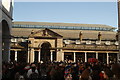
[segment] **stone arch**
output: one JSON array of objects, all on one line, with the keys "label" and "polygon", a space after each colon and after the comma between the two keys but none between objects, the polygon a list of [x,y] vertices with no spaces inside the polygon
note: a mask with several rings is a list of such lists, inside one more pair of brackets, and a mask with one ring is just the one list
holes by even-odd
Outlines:
[{"label": "stone arch", "polygon": [[6,62],[10,61],[10,28],[8,22],[6,20],[2,20],[1,24],[2,22],[2,60]]},{"label": "stone arch", "polygon": [[48,42],[43,42],[41,45],[41,60],[46,63],[47,62],[51,61],[50,60],[50,52],[51,44]]},{"label": "stone arch", "polygon": [[[7,35],[7,37],[10,36],[10,28],[8,22],[6,20],[2,20],[2,35],[6,37]],[[4,32],[5,32],[5,33],[4,34]]]},{"label": "stone arch", "polygon": [[42,44],[45,43],[49,43],[51,46],[52,47],[51,43],[47,41],[42,41],[44,42],[39,43],[38,47],[41,48]]}]

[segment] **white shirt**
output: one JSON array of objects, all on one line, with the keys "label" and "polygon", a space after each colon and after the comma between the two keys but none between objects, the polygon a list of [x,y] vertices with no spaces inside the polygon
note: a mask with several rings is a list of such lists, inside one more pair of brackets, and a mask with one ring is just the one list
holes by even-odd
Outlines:
[{"label": "white shirt", "polygon": [[[27,75],[29,79],[30,74],[32,74],[32,69],[28,70]],[[34,71],[39,74],[37,69]]]}]

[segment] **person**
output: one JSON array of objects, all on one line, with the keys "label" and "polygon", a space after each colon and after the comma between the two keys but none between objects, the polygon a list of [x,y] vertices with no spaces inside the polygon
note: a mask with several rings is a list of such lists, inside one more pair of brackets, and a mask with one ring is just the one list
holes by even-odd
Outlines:
[{"label": "person", "polygon": [[79,80],[79,66],[77,64],[73,64],[72,71],[72,80]]},{"label": "person", "polygon": [[113,73],[110,69],[110,66],[108,64],[105,68],[104,66],[104,70],[109,79],[112,80],[114,74]]},{"label": "person", "polygon": [[39,80],[39,74],[35,72],[36,68],[34,67],[32,67],[32,72],[29,77],[29,80]]},{"label": "person", "polygon": [[100,76],[99,75],[102,69],[101,70],[101,65],[97,63],[93,63],[91,64],[92,66],[92,73],[91,74],[92,80],[100,80]]},{"label": "person", "polygon": [[112,72],[114,73],[114,77],[119,80],[120,80],[120,64],[116,63],[112,65]]},{"label": "person", "polygon": [[82,72],[81,77],[81,79],[79,80],[91,80],[90,73],[91,73],[90,70],[90,66],[89,66]]},{"label": "person", "polygon": [[70,68],[66,70],[64,78],[66,79],[64,80],[72,80],[71,68]]},{"label": "person", "polygon": [[42,63],[39,70],[40,74],[40,78],[41,76],[40,80],[47,80],[47,71],[46,67],[47,67],[45,63]]},{"label": "person", "polygon": [[106,71],[101,71],[99,75],[100,76],[100,80],[108,80],[108,75],[104,72]]},{"label": "person", "polygon": [[[30,78],[35,77],[33,78],[38,77],[39,74],[37,68],[36,70],[36,66],[33,62],[31,65],[31,69],[29,69],[27,73],[27,76],[30,80]],[[34,78],[33,80],[35,80]],[[34,75],[35,76],[33,76],[33,75]],[[31,80],[32,80],[33,79],[31,79]]]}]

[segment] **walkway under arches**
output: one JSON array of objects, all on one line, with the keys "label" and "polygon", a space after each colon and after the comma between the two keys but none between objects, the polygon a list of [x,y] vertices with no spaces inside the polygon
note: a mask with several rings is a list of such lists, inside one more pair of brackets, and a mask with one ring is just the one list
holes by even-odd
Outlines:
[{"label": "walkway under arches", "polygon": [[2,60],[6,62],[10,61],[10,31],[9,26],[7,22],[8,21],[3,20],[2,23]]}]

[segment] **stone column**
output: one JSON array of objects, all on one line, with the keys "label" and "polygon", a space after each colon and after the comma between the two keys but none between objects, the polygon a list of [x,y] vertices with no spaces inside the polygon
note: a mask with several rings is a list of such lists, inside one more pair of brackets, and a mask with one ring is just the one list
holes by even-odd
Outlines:
[{"label": "stone column", "polygon": [[85,62],[87,62],[87,52],[85,52]]},{"label": "stone column", "polygon": [[62,55],[63,57],[62,53],[62,49],[57,49],[57,53],[56,56],[57,54],[56,60],[58,61],[62,61]]},{"label": "stone column", "polygon": [[51,63],[53,60],[53,51],[51,51],[51,57],[50,55],[51,59]]},{"label": "stone column", "polygon": [[76,53],[74,51],[74,62],[76,62]]},{"label": "stone column", "polygon": [[33,63],[34,61],[34,49],[31,49],[30,58],[30,63]]},{"label": "stone column", "polygon": [[107,64],[109,64],[109,53],[107,51]]},{"label": "stone column", "polygon": [[39,50],[38,53],[38,62],[42,61],[41,60],[41,50]]},{"label": "stone column", "polygon": [[15,51],[15,61],[17,61],[17,51]]},{"label": "stone column", "polygon": [[64,52],[62,50],[62,61],[64,61]]},{"label": "stone column", "polygon": [[96,52],[96,59],[98,59],[98,52]]},{"label": "stone column", "polygon": [[30,49],[28,47],[28,53],[27,58],[27,62],[30,63]]}]

